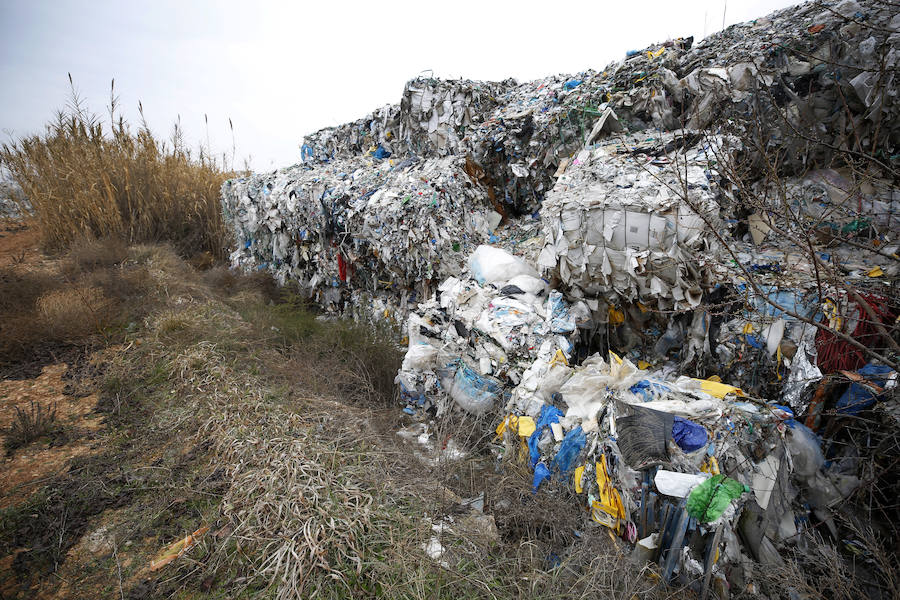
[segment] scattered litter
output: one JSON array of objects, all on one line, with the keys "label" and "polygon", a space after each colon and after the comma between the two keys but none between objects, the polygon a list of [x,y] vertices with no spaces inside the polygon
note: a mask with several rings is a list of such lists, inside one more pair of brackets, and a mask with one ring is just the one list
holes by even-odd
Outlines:
[{"label": "scattered litter", "polygon": [[197,530],[163,549],[150,563],[150,570],[154,571],[158,570],[172,562],[183,555],[194,546],[199,538],[209,530],[209,526],[203,526]]}]

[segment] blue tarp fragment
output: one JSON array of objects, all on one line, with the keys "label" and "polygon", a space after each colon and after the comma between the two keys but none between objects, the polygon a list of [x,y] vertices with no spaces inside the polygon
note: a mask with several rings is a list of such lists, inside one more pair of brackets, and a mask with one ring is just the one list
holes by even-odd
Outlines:
[{"label": "blue tarp fragment", "polygon": [[533,483],[533,493],[536,494],[541,483],[546,479],[550,477],[550,471],[544,462],[539,462],[535,467]]},{"label": "blue tarp fragment", "polygon": [[[854,415],[864,409],[873,405],[878,397],[875,393],[864,386],[854,382],[847,389],[837,402],[836,407],[838,413]],[[870,363],[859,369],[857,373],[867,380],[882,388],[886,385],[889,374],[894,371],[886,365],[879,365]]]},{"label": "blue tarp fragment", "polygon": [[538,443],[544,428],[553,423],[557,423],[562,415],[560,410],[551,405],[544,405],[541,410],[536,426],[535,430],[529,438],[528,443],[531,464],[532,468],[536,465],[540,458],[540,453],[538,449]]}]

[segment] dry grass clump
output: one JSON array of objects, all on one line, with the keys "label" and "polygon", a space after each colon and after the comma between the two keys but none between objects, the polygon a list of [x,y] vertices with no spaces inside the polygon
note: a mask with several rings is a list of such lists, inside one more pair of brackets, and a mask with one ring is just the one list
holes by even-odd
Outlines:
[{"label": "dry grass clump", "polygon": [[13,363],[27,355],[35,346],[44,340],[45,331],[36,314],[36,303],[41,296],[58,288],[61,284],[49,274],[41,271],[36,271],[17,266],[0,267],[0,367]]},{"label": "dry grass clump", "polygon": [[116,97],[110,97],[110,124],[105,124],[85,108],[73,88],[73,97],[68,108],[59,112],[43,134],[28,136],[1,147],[0,158],[24,192],[39,223],[44,249],[52,251],[63,250],[82,237],[117,237],[130,243],[169,240],[186,256],[205,251],[217,257],[224,256],[225,234],[219,199],[220,186],[228,175],[206,151],[195,155],[183,144],[181,129],[177,125],[170,142],[155,137],[144,120],[135,131],[117,112]]},{"label": "dry grass clump", "polygon": [[108,324],[115,308],[113,303],[99,287],[77,286],[67,286],[67,287],[49,292],[38,299],[36,303],[37,314],[41,325],[52,339],[68,341],[75,340],[100,331]]},{"label": "dry grass clump", "polygon": [[[37,363],[57,360],[61,353],[70,348],[89,345],[95,340],[109,341],[130,325],[137,322],[158,304],[166,293],[165,286],[178,287],[177,281],[184,281],[184,286],[192,285],[193,271],[177,258],[168,256],[173,251],[159,248],[147,253],[154,257],[165,257],[162,261],[170,271],[154,273],[149,263],[141,264],[131,258],[130,253],[116,240],[92,241],[81,240],[72,250],[47,268],[16,264],[0,267],[0,370],[18,373],[24,367],[26,372]],[[159,290],[161,280],[166,282]]]},{"label": "dry grass clump", "polygon": [[215,291],[228,296],[235,296],[242,292],[248,292],[252,294],[258,294],[265,303],[272,302],[282,302],[286,297],[285,289],[280,287],[268,271],[256,271],[248,274],[239,272],[221,264],[212,267],[203,273],[203,281]]},{"label": "dry grass clump", "polygon": [[5,436],[4,445],[7,455],[11,455],[16,449],[23,447],[40,438],[57,432],[60,427],[56,419],[56,406],[47,406],[31,401],[28,410],[20,407],[15,408],[16,414],[14,419],[8,428],[3,432]]},{"label": "dry grass clump", "polygon": [[88,238],[80,238],[73,242],[61,265],[61,272],[68,277],[73,277],[85,272],[89,272],[102,268],[109,268],[120,264],[128,257],[128,248],[120,238],[107,238],[100,240]]}]

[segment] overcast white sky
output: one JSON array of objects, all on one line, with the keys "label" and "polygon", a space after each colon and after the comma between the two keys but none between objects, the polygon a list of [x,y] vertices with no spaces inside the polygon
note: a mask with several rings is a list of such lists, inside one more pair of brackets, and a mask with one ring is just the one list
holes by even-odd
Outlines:
[{"label": "overcast white sky", "polygon": [[399,101],[405,81],[427,69],[439,77],[523,80],[602,67],[631,50],[673,37],[694,35],[696,40],[721,28],[724,10],[726,25],[759,17],[794,2],[787,0],[729,0],[704,0],[553,2],[495,2],[491,0],[442,2],[278,2],[155,0],[147,2],[0,0],[0,139],[37,132],[68,99],[68,71],[94,112],[104,113],[112,77],[126,117],[135,119],[139,99],[153,130],[167,134],[178,114],[192,144],[205,143],[204,113],[208,115],[210,144],[216,153],[232,151],[227,118],[233,119],[239,165],[248,155],[255,170],[268,170],[298,162],[301,136],[314,130],[359,118],[381,105]]}]

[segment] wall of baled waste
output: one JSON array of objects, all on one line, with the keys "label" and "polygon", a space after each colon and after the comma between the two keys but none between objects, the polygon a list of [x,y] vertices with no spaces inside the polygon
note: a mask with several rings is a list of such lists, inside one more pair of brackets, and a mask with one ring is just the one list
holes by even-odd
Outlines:
[{"label": "wall of baled waste", "polygon": [[[233,179],[222,186],[223,211],[234,241],[231,263],[241,269],[264,269],[307,292],[328,312],[366,319],[390,319],[405,335],[408,349],[396,380],[409,418],[424,423],[463,411],[492,422],[497,456],[523,460],[532,467],[534,494],[570,486],[595,522],[616,532],[644,559],[658,562],[665,580],[679,577],[721,590],[748,585],[747,560],[776,563],[814,527],[837,540],[844,534],[835,509],[860,490],[866,453],[847,439],[897,430],[897,297],[900,134],[895,71],[900,53],[900,17],[885,2],[807,2],[734,27],[701,41],[679,38],[632,53],[603,69],[527,82],[448,81],[420,76],[406,84],[398,104],[381,108],[359,121],[309,134],[301,146],[302,163],[274,172]],[[852,131],[854,161],[844,160]],[[753,144],[755,133],[768,140],[763,150]]]}]

